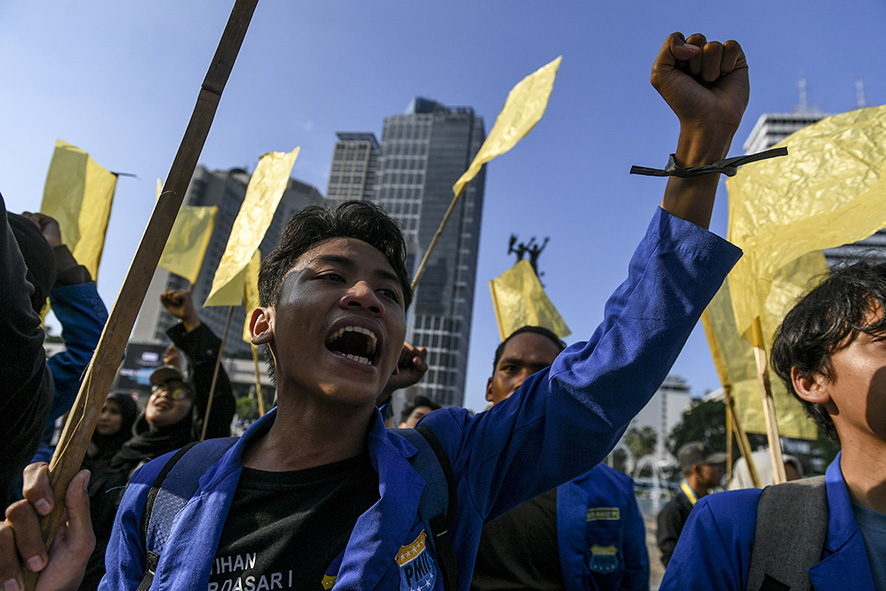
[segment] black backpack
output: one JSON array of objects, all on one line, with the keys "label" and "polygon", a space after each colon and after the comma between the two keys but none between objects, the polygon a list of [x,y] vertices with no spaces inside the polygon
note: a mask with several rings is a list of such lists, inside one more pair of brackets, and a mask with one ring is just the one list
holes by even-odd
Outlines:
[{"label": "black backpack", "polygon": [[820,476],[766,487],[762,491],[758,502],[755,535],[747,582],[747,591],[810,591],[812,587],[807,570],[820,561],[827,533],[828,513],[825,476]]}]

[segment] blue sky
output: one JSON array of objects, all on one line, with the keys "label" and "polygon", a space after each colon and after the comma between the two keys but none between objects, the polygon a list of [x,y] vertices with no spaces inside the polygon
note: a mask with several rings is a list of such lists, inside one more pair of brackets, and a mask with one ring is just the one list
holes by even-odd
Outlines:
[{"label": "blue sky", "polygon": [[[631,164],[662,167],[676,143],[677,121],[648,82],[651,65],[665,36],[674,31],[705,33],[709,39],[737,39],[747,52],[752,84],[751,101],[732,148],[736,155],[760,113],[790,111],[798,104],[797,79],[806,76],[809,104],[831,114],[856,107],[855,78],[863,76],[867,106],[886,104],[886,77],[881,59],[886,53],[886,4],[879,0],[838,3],[830,1],[640,2],[453,0],[446,2],[328,0],[310,3],[291,0],[261,0],[223,97],[199,163],[211,169],[254,168],[262,152],[302,149],[292,175],[325,191],[336,131],[381,131],[383,117],[403,111],[413,95],[427,96],[448,105],[471,105],[485,118],[488,132],[511,87],[523,77],[561,54],[563,60],[546,116],[517,147],[488,166],[466,405],[480,410],[498,336],[487,284],[515,262],[506,254],[508,235],[552,237],[539,262],[548,294],[574,332],[569,342],[587,337],[601,319],[604,301],[625,275],[627,262],[660,199],[665,180],[628,176]],[[139,175],[119,180],[99,281],[100,292],[110,305],[115,299],[153,206],[155,178],[166,176],[232,4],[218,0],[127,2],[100,0],[87,2],[49,1],[0,3],[0,189],[11,212],[38,208],[56,137],[85,149],[107,169]],[[674,368],[698,395],[719,386],[702,330],[698,327]],[[726,235],[726,191],[722,183],[712,228]]]}]

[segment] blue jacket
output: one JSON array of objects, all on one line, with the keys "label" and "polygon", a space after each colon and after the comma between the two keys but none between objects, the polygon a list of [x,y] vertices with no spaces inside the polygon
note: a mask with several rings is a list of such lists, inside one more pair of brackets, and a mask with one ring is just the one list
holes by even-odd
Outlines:
[{"label": "blue jacket", "polygon": [[[659,210],[631,261],[629,276],[608,301],[603,322],[587,342],[573,344],[557,357],[552,367],[526,379],[519,392],[487,412],[473,416],[465,409],[447,408],[427,415],[422,422],[433,431],[451,460],[458,490],[454,526],[449,534],[459,565],[458,590],[468,589],[482,523],[539,494],[587,472],[613,448],[632,417],[646,404],[666,375],[700,315],[739,256],[738,249],[703,229]],[[427,526],[418,519],[417,509],[424,482],[408,461],[417,449],[398,434],[386,430],[377,411],[366,437],[370,459],[378,473],[380,500],[358,519],[338,567],[335,589],[442,589],[442,577],[438,577],[432,541],[426,538]],[[201,477],[195,495],[177,516],[153,580],[152,589],[205,591],[217,545],[242,467],[240,457],[251,439],[262,434],[276,418],[273,411],[255,423],[233,447]],[[108,571],[100,589],[135,589],[145,572],[145,554],[140,542],[140,523],[148,490],[166,460],[161,457],[137,472],[123,497],[106,559]]]},{"label": "blue jacket", "polygon": [[646,545],[646,530],[634,493],[634,483],[630,477],[602,463],[583,476],[557,488],[557,531],[560,560],[566,590],[628,590],[637,591],[649,589],[649,560]]},{"label": "blue jacket", "polygon": [[[761,491],[756,488],[715,494],[698,501],[689,518],[664,577],[660,590],[745,590],[755,532],[757,505]],[[808,570],[813,586],[818,591],[833,589],[859,591],[874,591],[875,589],[862,534],[857,525],[846,485],[840,467],[840,454],[826,471],[826,487],[828,511],[828,529],[821,561]]]}]

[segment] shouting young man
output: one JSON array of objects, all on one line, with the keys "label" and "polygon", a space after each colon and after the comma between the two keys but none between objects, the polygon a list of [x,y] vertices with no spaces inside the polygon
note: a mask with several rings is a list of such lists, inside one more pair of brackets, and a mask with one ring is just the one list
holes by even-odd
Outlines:
[{"label": "shouting young man", "polygon": [[[261,266],[261,305],[251,318],[252,340],[271,349],[279,403],[201,476],[197,490],[177,516],[154,569],[153,589],[298,588],[443,590],[445,582],[432,532],[417,510],[425,482],[410,462],[417,448],[403,436],[386,430],[374,403],[398,365],[406,328],[405,314],[412,295],[405,269],[405,242],[394,222],[371,204],[351,202],[332,213],[314,207],[293,216],[279,246]],[[670,177],[661,204],[632,260],[627,279],[608,301],[603,322],[588,341],[572,345],[557,356],[551,367],[526,380],[514,396],[477,417],[462,409],[448,408],[431,413],[420,423],[434,435],[451,464],[456,501],[449,538],[457,563],[456,590],[469,589],[482,522],[592,469],[613,447],[630,420],[659,387],[702,312],[739,256],[738,249],[706,231],[718,183],[716,173],[688,178]],[[653,66],[652,81],[682,124],[674,162],[685,169],[724,159],[747,103],[749,90],[746,60],[737,42],[707,42],[703,36],[669,35]],[[14,553],[42,574],[41,585],[58,590],[76,586],[80,545],[84,545],[79,476],[68,492],[70,526],[49,556],[39,543],[34,512],[43,513],[51,495],[43,467],[28,470],[26,501],[16,505],[0,531],[0,581],[11,589],[20,576]],[[163,457],[142,469],[130,484],[117,517],[102,589],[135,589],[149,567],[139,533],[148,491],[165,463]],[[398,371],[419,372],[424,362],[411,358]]]}]

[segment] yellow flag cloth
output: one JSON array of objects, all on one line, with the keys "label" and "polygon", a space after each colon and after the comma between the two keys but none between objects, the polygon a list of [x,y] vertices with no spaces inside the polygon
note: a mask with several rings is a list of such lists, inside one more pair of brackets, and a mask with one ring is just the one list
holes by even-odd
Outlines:
[{"label": "yellow flag cloth", "polygon": [[[766,434],[765,418],[753,347],[748,341],[741,338],[736,326],[728,282],[724,283],[703,314],[701,319],[721,382],[724,387],[731,386],[739,419],[746,431]],[[772,281],[772,288],[764,305],[761,320],[765,351],[769,351],[774,330],[799,297],[817,284],[828,272],[822,251],[814,251],[794,261],[777,272]],[[817,437],[817,427],[806,414],[798,400],[788,392],[784,384],[770,368],[771,387],[779,431],[782,436],[812,440]]]},{"label": "yellow flag cloth", "polygon": [[87,268],[92,278],[96,278],[103,250],[117,176],[95,163],[87,152],[58,139],[47,177],[40,211],[58,221],[62,239],[78,262]]},{"label": "yellow flag cloth", "polygon": [[744,335],[766,301],[773,276],[780,268],[806,253],[853,242],[868,237],[886,225],[886,106],[862,109],[826,118],[791,135],[776,146],[788,146],[789,157],[761,161],[751,166],[741,168],[727,183],[729,198],[729,240],[743,249],[744,255],[728,276],[738,330]]},{"label": "yellow flag cloth", "polygon": [[[234,222],[226,248],[215,274],[210,292],[203,306],[239,305],[242,297],[242,284],[231,290],[224,290],[229,295],[222,295],[222,289],[236,277],[243,272],[262,240],[272,220],[280,200],[289,182],[291,171],[299,151],[299,147],[290,153],[272,152],[262,156],[257,167],[250,180],[244,200],[239,213]],[[237,298],[235,303],[229,303],[233,298]]]},{"label": "yellow flag cloth", "polygon": [[502,340],[519,328],[530,325],[548,328],[562,338],[572,333],[547,296],[530,263],[526,260],[521,260],[512,268],[490,282],[490,290]]},{"label": "yellow flag cloth", "polygon": [[525,78],[511,90],[495,123],[468,169],[452,187],[456,196],[460,195],[465,185],[471,181],[485,163],[513,148],[535,125],[541,118],[545,112],[562,55]]},{"label": "yellow flag cloth", "polygon": [[258,287],[258,279],[261,260],[261,254],[259,250],[256,250],[244,271],[244,278],[243,295],[246,314],[245,322],[243,332],[243,340],[251,344],[250,320],[252,311],[260,305]]},{"label": "yellow flag cloth", "polygon": [[218,210],[218,206],[181,206],[158,264],[165,269],[188,280],[192,285],[196,282],[211,235]]}]

